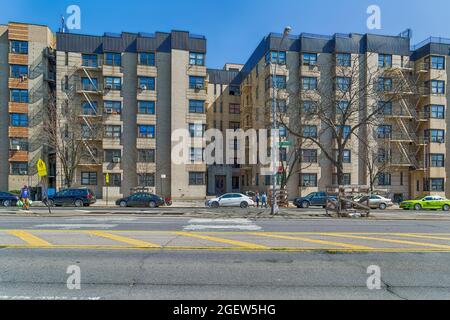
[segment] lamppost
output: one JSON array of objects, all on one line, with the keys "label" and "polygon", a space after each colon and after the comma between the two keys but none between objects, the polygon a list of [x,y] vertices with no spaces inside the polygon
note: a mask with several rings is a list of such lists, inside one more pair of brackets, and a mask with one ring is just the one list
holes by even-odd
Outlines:
[{"label": "lamppost", "polygon": [[[273,64],[272,87],[273,92],[272,113],[272,164],[274,172],[273,175],[273,185],[272,196],[271,203],[272,201],[271,212],[271,216],[279,213],[278,203],[277,202],[276,195],[278,167],[277,158],[278,158],[275,151],[278,150],[277,145],[279,142],[275,137],[275,132],[278,128],[277,117],[276,119],[277,99],[277,93],[278,85],[277,76],[277,72],[278,60]],[[284,41],[291,31],[293,29],[288,25],[284,30],[282,38],[278,47],[278,58],[280,52],[282,49],[282,45]],[[287,54],[286,59],[287,61]]]}]

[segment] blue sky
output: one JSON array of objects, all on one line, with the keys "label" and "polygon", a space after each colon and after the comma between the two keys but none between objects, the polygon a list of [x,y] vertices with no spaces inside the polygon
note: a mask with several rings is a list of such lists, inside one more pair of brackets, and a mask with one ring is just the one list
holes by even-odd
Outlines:
[{"label": "blue sky", "polygon": [[[207,63],[209,67],[221,68],[226,62],[244,63],[264,36],[270,32],[281,32],[286,25],[292,26],[294,35],[305,32],[325,34],[357,32],[362,33],[370,32],[395,35],[408,28],[412,28],[414,33],[413,42],[419,42],[432,35],[450,38],[450,1],[446,0],[265,0],[149,0],[103,1],[81,0],[3,0],[0,15],[0,25],[12,21],[19,21],[49,25],[55,32],[60,24],[60,18],[70,4],[75,4],[81,7],[82,30],[76,32],[102,35],[105,32],[146,32],[178,30],[186,30],[196,34],[204,34],[208,39],[208,50]],[[366,25],[368,5],[376,4],[381,7],[382,30],[369,31]]]}]

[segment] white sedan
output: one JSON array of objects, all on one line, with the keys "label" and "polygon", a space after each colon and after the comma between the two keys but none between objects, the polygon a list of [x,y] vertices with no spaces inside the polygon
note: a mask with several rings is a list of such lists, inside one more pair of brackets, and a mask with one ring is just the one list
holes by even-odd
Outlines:
[{"label": "white sedan", "polygon": [[245,195],[236,193],[229,193],[231,194],[226,194],[220,197],[212,199],[209,200],[205,203],[207,207],[217,208],[222,207],[236,207],[247,208],[251,206],[255,206],[255,202],[249,197]]},{"label": "white sedan", "polygon": [[372,209],[377,209],[384,210],[388,208],[389,207],[393,206],[393,204],[392,200],[378,195],[371,195],[370,198],[367,196],[361,198],[356,202],[358,202],[364,205],[367,204],[367,199],[369,198],[369,207]]}]

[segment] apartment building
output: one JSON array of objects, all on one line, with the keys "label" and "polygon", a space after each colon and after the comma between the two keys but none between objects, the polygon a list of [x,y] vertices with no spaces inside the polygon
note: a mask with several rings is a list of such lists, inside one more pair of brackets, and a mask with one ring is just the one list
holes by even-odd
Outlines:
[{"label": "apartment building", "polygon": [[[206,38],[174,30],[171,33],[139,34],[125,33],[96,36],[62,33],[57,33],[57,102],[63,121],[76,121],[82,128],[79,138],[83,145],[83,158],[74,176],[73,185],[89,187],[98,197],[114,199],[131,193],[133,188],[146,187],[152,192],[176,199],[204,198],[206,193],[206,166],[202,160],[177,165],[171,159],[171,151],[177,142],[170,139],[175,128],[189,130],[193,145],[204,149],[203,137],[206,126],[207,78],[205,63],[206,53]],[[62,164],[58,163],[57,169],[59,174],[58,188],[64,187]],[[68,119],[66,110],[79,110],[77,119]]]},{"label": "apartment building", "polygon": [[[388,36],[352,34],[336,34],[332,36],[305,34],[285,38],[277,34],[271,34],[264,38],[241,72],[242,108],[241,120],[243,128],[269,129],[272,125],[271,114],[275,93],[278,117],[282,116],[287,127],[294,129],[301,125],[302,135],[317,138],[326,150],[333,150],[337,147],[335,137],[322,131],[327,125],[316,118],[301,117],[299,109],[306,113],[309,108],[335,96],[337,106],[345,105],[347,97],[338,93],[343,87],[352,86],[358,94],[360,114],[341,130],[347,131],[370,112],[369,106],[382,102],[383,107],[374,118],[376,126],[364,126],[357,131],[359,139],[351,138],[343,154],[344,186],[368,186],[374,177],[370,175],[368,162],[372,160],[376,170],[374,185],[375,189],[386,192],[396,200],[430,194],[450,196],[450,190],[446,186],[449,163],[447,159],[447,139],[448,131],[446,125],[448,92],[447,88],[448,78],[447,71],[449,43],[436,43],[433,38],[411,50],[409,37],[400,36]],[[336,169],[317,145],[307,140],[290,135],[290,130],[280,127],[281,146],[279,167],[287,164],[292,156],[300,158],[288,171],[293,173],[286,186],[291,197],[316,191],[322,191],[338,186]],[[242,169],[243,190],[258,190],[263,193],[271,189],[271,176],[261,177],[262,165],[244,165]],[[375,159],[366,159],[375,149]],[[377,95],[363,94],[372,89]],[[337,108],[333,101],[328,108]],[[355,80],[348,77],[352,70]],[[277,89],[272,89],[275,80]]]},{"label": "apartment building", "polygon": [[[241,110],[241,94],[240,89],[239,74],[243,66],[238,64],[226,64],[223,69],[208,69],[207,71],[209,80],[207,112],[207,128],[220,130],[224,134],[223,149],[223,163],[208,166],[208,182],[207,195],[220,195],[225,193],[240,192],[240,166],[234,158],[227,162],[227,144],[225,136],[227,130],[239,130],[241,127],[241,120],[240,116]],[[235,144],[231,148],[235,151]]]},{"label": "apartment building", "polygon": [[[48,100],[52,100],[55,83],[55,75],[54,70],[55,62],[53,52],[55,45],[55,37],[48,27],[39,25],[12,22],[6,25],[0,25],[0,111],[3,115],[0,119],[0,190],[19,190],[25,185],[31,186],[33,195],[40,199],[43,185],[52,187],[55,178],[54,165],[54,158],[42,133]],[[46,161],[49,171],[48,181],[38,178],[36,164],[39,159]]]}]

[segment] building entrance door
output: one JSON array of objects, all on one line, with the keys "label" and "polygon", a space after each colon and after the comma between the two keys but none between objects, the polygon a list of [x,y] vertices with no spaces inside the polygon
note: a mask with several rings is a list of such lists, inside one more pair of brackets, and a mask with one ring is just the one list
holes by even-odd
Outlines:
[{"label": "building entrance door", "polygon": [[226,182],[226,176],[216,176],[215,179],[215,192],[217,196],[219,196],[225,194],[227,189]]}]

